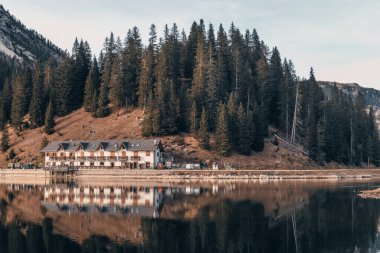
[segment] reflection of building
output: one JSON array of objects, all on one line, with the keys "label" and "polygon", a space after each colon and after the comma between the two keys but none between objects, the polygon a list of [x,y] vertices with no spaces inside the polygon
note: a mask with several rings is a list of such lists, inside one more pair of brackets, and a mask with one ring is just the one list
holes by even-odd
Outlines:
[{"label": "reflection of building", "polygon": [[80,212],[87,213],[97,213],[116,214],[135,215],[145,217],[159,217],[160,211],[166,198],[171,198],[177,195],[192,195],[197,196],[207,192],[207,189],[189,186],[169,188],[163,187],[136,187],[132,186],[124,187],[102,187],[78,186],[70,187],[66,185],[54,185],[43,188],[44,198],[42,204],[48,211],[60,211],[68,213]]},{"label": "reflection of building", "polygon": [[151,217],[158,217],[158,210],[162,200],[162,195],[157,188],[139,187],[119,187],[115,188],[111,187],[76,187],[70,188],[64,187],[50,186],[45,188],[44,193],[44,200],[42,204],[50,211],[58,211],[73,212],[78,211],[91,213],[95,212],[104,213],[121,213],[133,215],[137,215]]},{"label": "reflection of building", "polygon": [[156,139],[143,139],[141,140],[115,140],[93,141],[58,141],[48,144],[45,148],[41,150],[45,156],[45,167],[65,166],[88,167],[104,167],[135,168],[139,168],[143,169],[148,168],[157,168],[162,161],[163,163],[163,154],[164,150],[161,141]]}]

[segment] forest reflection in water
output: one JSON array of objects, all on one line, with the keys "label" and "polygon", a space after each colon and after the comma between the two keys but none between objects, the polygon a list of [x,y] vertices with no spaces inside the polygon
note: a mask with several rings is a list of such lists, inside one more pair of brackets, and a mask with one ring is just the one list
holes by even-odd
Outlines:
[{"label": "forest reflection in water", "polygon": [[243,252],[372,252],[380,249],[379,225],[380,211],[380,201],[359,198],[355,195],[359,190],[376,187],[376,183],[350,184],[340,184],[300,182],[257,183],[242,184],[232,183],[217,185],[169,185],[161,184],[144,186],[144,183],[135,184],[101,185],[84,185],[72,183],[67,183],[40,185],[0,185],[0,253],[23,252],[27,253],[78,252]]}]

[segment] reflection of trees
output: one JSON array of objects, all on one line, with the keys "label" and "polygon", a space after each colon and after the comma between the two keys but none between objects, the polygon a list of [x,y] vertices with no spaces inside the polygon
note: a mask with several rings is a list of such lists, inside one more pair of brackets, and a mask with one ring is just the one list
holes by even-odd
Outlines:
[{"label": "reflection of trees", "polygon": [[[48,252],[61,253],[78,253],[82,251],[78,244],[63,236],[57,235],[52,233],[52,229],[47,228],[49,222],[44,221],[42,226],[40,225],[28,223],[26,224],[22,224],[19,222],[15,221],[7,227],[0,221],[0,253],[44,253]],[[21,232],[25,229],[26,231],[26,236]]]},{"label": "reflection of trees", "polygon": [[[377,225],[379,217],[380,206],[378,201],[374,200],[366,200],[355,198],[353,191],[343,191],[341,192],[332,192],[320,193],[311,198],[306,209],[302,210],[298,215],[299,223],[303,225],[298,232],[301,249],[301,252],[368,252],[369,248],[373,245],[377,231]],[[323,196],[323,201],[320,200]]]},{"label": "reflection of trees", "polygon": [[379,201],[356,199],[351,190],[335,192],[326,192],[322,191],[316,194],[309,200],[309,204],[302,210],[277,219],[265,215],[263,204],[247,201],[241,201],[237,202],[224,200],[215,205],[207,206],[200,211],[198,217],[189,221],[161,220],[147,219],[143,220],[143,229],[145,240],[145,252],[282,252],[367,252],[375,241],[380,210]]},{"label": "reflection of trees", "polygon": [[167,253],[176,252],[180,253],[217,252],[225,253],[240,252],[312,252],[368,252],[375,242],[380,211],[379,201],[371,200],[356,199],[352,190],[342,190],[337,192],[321,191],[312,196],[302,210],[290,212],[279,217],[267,214],[263,204],[249,200],[221,200],[205,206],[199,210],[198,215],[193,219],[186,220],[162,219],[143,219],[141,225],[144,242],[135,246],[127,242],[120,243],[110,238],[102,236],[93,236],[89,238],[80,245],[64,236],[53,233],[53,225],[51,219],[45,219],[41,225],[16,221],[7,226],[0,222],[0,253],[10,253],[17,252],[33,253],[37,252],[46,253],[75,253],[110,252],[115,253],[128,252]]}]

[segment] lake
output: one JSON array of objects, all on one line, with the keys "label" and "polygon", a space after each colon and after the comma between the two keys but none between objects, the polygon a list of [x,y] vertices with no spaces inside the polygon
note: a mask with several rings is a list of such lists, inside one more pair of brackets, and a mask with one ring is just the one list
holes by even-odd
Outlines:
[{"label": "lake", "polygon": [[180,253],[195,252],[352,252],[380,252],[380,201],[356,197],[359,191],[380,187],[379,182],[317,181],[304,181],[300,181],[198,183],[134,182],[79,182],[73,181],[43,182],[23,184],[7,183],[0,184],[0,253],[24,252],[28,253],[75,252],[176,252]]}]

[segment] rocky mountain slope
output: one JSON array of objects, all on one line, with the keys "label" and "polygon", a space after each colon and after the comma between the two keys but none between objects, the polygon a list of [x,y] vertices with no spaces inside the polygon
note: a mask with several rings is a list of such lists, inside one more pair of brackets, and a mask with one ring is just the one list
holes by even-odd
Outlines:
[{"label": "rocky mountain slope", "polygon": [[34,61],[38,59],[46,59],[52,56],[56,58],[62,53],[62,50],[60,49],[51,42],[33,30],[29,29],[6,10],[0,4],[0,52],[12,58],[16,58],[22,61]]},{"label": "rocky mountain slope", "polygon": [[359,92],[363,93],[368,106],[372,106],[374,110],[376,116],[376,120],[379,130],[380,128],[380,91],[373,88],[367,88],[363,87],[356,83],[341,83],[325,81],[319,81],[318,83],[327,97],[331,96],[332,89],[335,87],[342,91],[343,92],[350,95],[355,99]]},{"label": "rocky mountain slope", "polygon": [[356,83],[341,83],[325,81],[319,81],[318,83],[328,97],[331,95],[331,90],[334,86],[335,87],[347,94],[348,94],[355,98],[357,96],[359,92],[363,92],[364,95],[368,105],[371,106],[375,107],[380,110],[380,91],[372,88],[367,88],[363,87]]}]

